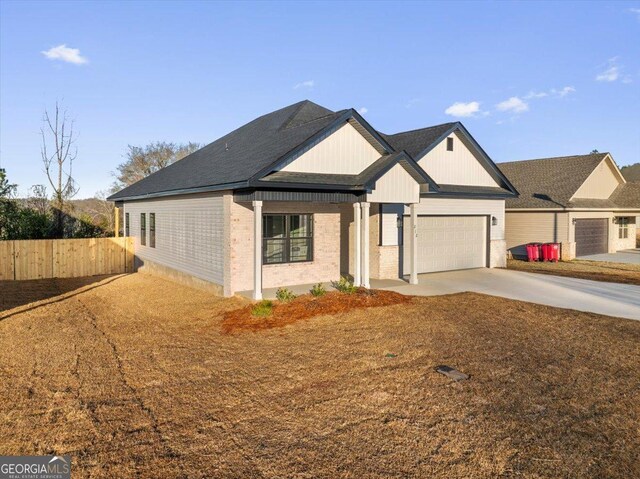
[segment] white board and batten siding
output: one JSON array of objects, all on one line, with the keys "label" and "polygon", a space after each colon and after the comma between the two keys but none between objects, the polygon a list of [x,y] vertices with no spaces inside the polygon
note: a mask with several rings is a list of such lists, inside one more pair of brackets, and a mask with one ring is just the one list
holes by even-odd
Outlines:
[{"label": "white board and batten siding", "polygon": [[[224,207],[222,192],[213,194],[191,195],[162,199],[128,202],[124,206],[124,214],[129,214],[130,234],[135,240],[135,254],[142,262],[146,260],[175,269],[201,279],[223,285],[224,257]],[[150,226],[149,213],[155,213],[155,248],[151,247],[149,242]],[[146,213],[146,246],[141,246],[140,213]]]},{"label": "white board and batten siding", "polygon": [[285,166],[280,171],[312,173],[337,174],[358,174],[380,158],[381,154],[349,123],[345,123],[341,127],[322,136],[312,145],[292,160]]},{"label": "white board and batten siding", "polygon": [[376,181],[375,186],[371,193],[367,194],[367,201],[375,203],[417,203],[420,199],[420,185],[405,169],[401,164],[396,164],[380,178]]},{"label": "white board and batten siding", "polygon": [[480,163],[465,139],[457,131],[448,136],[453,139],[453,151],[448,151],[446,138],[437,145],[424,156],[418,159],[418,163],[436,183],[441,184],[494,187],[499,186],[487,171]]}]

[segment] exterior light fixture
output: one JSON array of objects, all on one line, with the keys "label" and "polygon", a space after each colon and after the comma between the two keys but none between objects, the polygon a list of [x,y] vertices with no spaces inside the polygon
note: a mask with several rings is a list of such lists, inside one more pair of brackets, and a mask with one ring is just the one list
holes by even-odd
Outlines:
[{"label": "exterior light fixture", "polygon": [[492,216],[491,220],[492,226],[497,226],[498,224],[498,219],[494,216]]}]

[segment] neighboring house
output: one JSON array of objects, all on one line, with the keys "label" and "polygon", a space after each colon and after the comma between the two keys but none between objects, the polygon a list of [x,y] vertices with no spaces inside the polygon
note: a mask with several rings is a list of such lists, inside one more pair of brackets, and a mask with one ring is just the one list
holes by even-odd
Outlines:
[{"label": "neighboring house", "polygon": [[503,163],[499,165],[502,170],[513,182],[521,196],[508,199],[506,205],[506,233],[507,247],[514,256],[526,256],[525,244],[533,242],[561,242],[563,260],[582,256],[634,248],[636,244],[636,216],[640,214],[640,183],[627,183],[609,153],[592,154]]},{"label": "neighboring house", "polygon": [[370,278],[386,279],[407,276],[415,283],[419,273],[467,268],[505,266],[506,258],[504,231],[504,200],[518,195],[513,186],[460,123],[452,123],[391,135],[380,134],[353,109],[335,112],[305,100],[256,119],[173,164],[109,197],[124,209],[126,235],[134,236],[137,261],[146,268],[163,269],[172,273],[180,272],[216,285],[226,296],[242,291],[253,291],[253,298],[261,298],[263,288],[330,281],[345,273],[353,276],[355,283],[368,287]]}]

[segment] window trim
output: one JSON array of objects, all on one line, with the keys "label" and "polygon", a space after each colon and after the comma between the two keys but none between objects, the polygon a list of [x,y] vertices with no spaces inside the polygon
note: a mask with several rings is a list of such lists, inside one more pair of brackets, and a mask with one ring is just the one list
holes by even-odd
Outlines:
[{"label": "window trim", "polygon": [[140,213],[140,245],[142,246],[146,246],[146,213]]},{"label": "window trim", "polygon": [[629,235],[629,217],[618,217],[617,221],[618,225],[618,239],[628,239]]},{"label": "window trim", "polygon": [[129,237],[130,235],[130,215],[127,211],[125,214],[125,237]]},{"label": "window trim", "polygon": [[156,247],[156,222],[155,213],[149,213],[149,247],[154,248]]},{"label": "window trim", "polygon": [[453,151],[454,149],[454,141],[453,137],[447,137],[446,147],[447,151]]},{"label": "window trim", "polygon": [[[262,265],[266,266],[284,264],[291,264],[310,263],[314,261],[314,214],[302,212],[300,213],[277,213],[266,213],[262,215],[263,228],[262,235]],[[277,238],[265,237],[264,232],[264,226],[268,216],[285,216],[285,234],[287,235],[282,238]],[[290,237],[291,216],[307,216],[311,219],[309,223],[310,229],[310,236],[294,237]],[[309,241],[310,254],[308,259],[296,261],[291,261],[290,254],[291,240],[299,240],[304,239]],[[267,262],[266,252],[267,240],[284,240],[283,257],[283,261],[272,262],[274,261]]]}]

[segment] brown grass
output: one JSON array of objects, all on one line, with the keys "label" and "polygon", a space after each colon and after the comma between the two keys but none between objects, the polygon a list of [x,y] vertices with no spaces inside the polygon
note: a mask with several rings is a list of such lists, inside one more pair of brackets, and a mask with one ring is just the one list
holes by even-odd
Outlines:
[{"label": "brown grass", "polygon": [[274,302],[273,311],[269,317],[257,317],[252,314],[254,305],[248,305],[236,310],[226,312],[223,316],[222,332],[226,334],[241,331],[256,331],[282,327],[314,317],[339,314],[358,309],[403,304],[411,301],[411,297],[390,291],[376,290],[368,290],[361,288],[351,295],[337,292],[328,292],[323,296],[317,297],[307,294],[300,296],[288,303]]},{"label": "brown grass", "polygon": [[608,262],[599,262],[580,260],[554,263],[548,262],[530,262],[513,259],[508,261],[507,268],[515,270],[536,273],[547,274],[599,281],[638,285],[640,285],[640,265]]},{"label": "brown grass", "polygon": [[[223,314],[248,304],[247,300],[219,298],[163,280],[137,274],[86,285],[61,297],[54,294],[34,307],[26,305],[0,313],[0,396],[0,454],[71,454],[75,478],[269,477],[350,478],[388,477],[483,478],[495,477],[562,478],[626,478],[640,477],[640,322],[606,317],[469,293],[416,299],[400,305],[359,309],[247,334],[222,335]],[[471,375],[471,380],[455,383],[433,370],[441,363]],[[20,293],[27,300],[29,287],[12,283],[0,285],[0,297]]]}]

